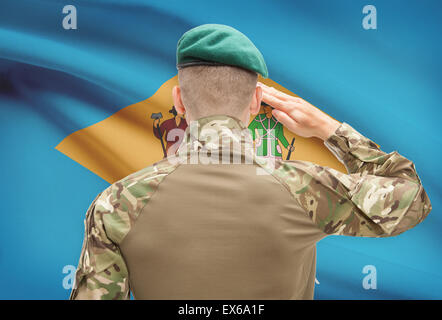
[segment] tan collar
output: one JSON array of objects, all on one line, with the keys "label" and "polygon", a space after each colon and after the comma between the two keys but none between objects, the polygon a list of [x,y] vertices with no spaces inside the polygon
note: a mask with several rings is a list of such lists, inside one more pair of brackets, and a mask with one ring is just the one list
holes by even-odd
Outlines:
[{"label": "tan collar", "polygon": [[234,154],[249,155],[253,155],[253,142],[248,128],[238,119],[230,116],[222,115],[216,115],[201,118],[195,121],[190,121],[189,125],[185,132],[182,142],[178,150],[179,157],[192,152],[220,152]]}]

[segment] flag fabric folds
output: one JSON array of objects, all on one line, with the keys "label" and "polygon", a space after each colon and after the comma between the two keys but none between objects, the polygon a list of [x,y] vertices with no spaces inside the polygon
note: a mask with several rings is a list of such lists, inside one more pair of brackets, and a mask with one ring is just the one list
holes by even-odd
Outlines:
[{"label": "flag fabric folds", "polygon": [[[264,55],[269,71],[268,84],[303,98],[341,122],[345,121],[378,144],[386,152],[397,151],[413,161],[433,206],[433,212],[423,224],[397,237],[382,239],[328,237],[318,243],[315,299],[442,299],[442,258],[440,251],[442,221],[439,215],[441,199],[439,160],[441,151],[440,134],[442,55],[440,10],[442,6],[439,1],[374,1],[377,11],[377,30],[366,30],[362,26],[364,1],[224,1],[220,3],[205,1],[80,0],[70,1],[46,0],[3,0],[0,4],[0,120],[3,209],[1,213],[0,299],[67,299],[81,248],[84,214],[95,196],[112,182],[163,157],[167,142],[162,135],[169,126],[183,127],[185,123],[174,115],[170,90],[177,82],[175,52],[177,41],[186,30],[204,23],[229,24],[247,35]],[[291,159],[309,160],[344,171],[342,165],[324,151],[319,140],[296,137],[284,129],[282,133],[289,144],[295,138]],[[68,5],[75,7],[77,29],[65,29],[63,22],[68,13],[64,8]],[[281,152],[284,158],[289,155],[284,141]]]}]

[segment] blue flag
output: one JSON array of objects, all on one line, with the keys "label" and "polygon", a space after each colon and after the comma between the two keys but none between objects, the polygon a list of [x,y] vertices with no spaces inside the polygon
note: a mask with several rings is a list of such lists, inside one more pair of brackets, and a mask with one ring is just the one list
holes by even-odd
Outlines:
[{"label": "blue flag", "polygon": [[[73,1],[41,0],[1,0],[0,7],[0,129],[3,202],[0,229],[0,299],[67,299],[83,241],[85,212],[95,196],[115,180],[163,156],[161,142],[155,135],[151,115],[161,113],[164,121],[174,117],[168,112],[172,106],[166,97],[168,85],[176,81],[175,52],[177,41],[184,32],[202,23],[218,23],[230,25],[247,35],[264,55],[272,83],[300,96],[341,122],[345,121],[378,144],[386,152],[397,151],[414,162],[434,209],[424,222],[406,233],[390,238],[328,237],[318,243],[315,299],[442,299],[442,256],[440,252],[442,222],[440,216],[442,174],[438,166],[441,154],[440,127],[442,92],[442,45],[440,38],[442,4],[438,1],[370,1],[372,7],[364,9],[367,1],[209,1],[77,0]],[[135,110],[127,119],[139,136],[146,135],[146,158],[135,161],[114,145],[108,147],[109,131],[94,130],[121,118],[129,110]],[[100,161],[111,158],[113,165],[107,172]],[[150,99],[161,94],[161,102]],[[72,138],[86,132],[79,141]],[[292,137],[285,131],[287,142]],[[296,148],[292,158],[298,156]]]}]

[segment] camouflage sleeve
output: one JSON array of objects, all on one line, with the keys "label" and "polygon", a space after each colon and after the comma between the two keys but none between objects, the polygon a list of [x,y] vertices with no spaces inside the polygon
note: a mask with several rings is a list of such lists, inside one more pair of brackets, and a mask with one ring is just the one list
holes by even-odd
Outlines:
[{"label": "camouflage sleeve", "polygon": [[157,188],[161,181],[179,165],[179,160],[174,164],[165,159],[130,175],[114,183],[96,197],[87,211],[85,222],[85,234],[82,249],[74,283],[74,287],[71,293],[70,299],[99,299],[103,300],[116,299],[130,299],[130,293],[129,276],[127,267],[119,246],[134,224],[141,210],[147,203]]},{"label": "camouflage sleeve", "polygon": [[78,267],[76,273],[73,289],[70,296],[71,300],[77,299],[100,300],[130,299],[130,294],[128,276],[128,272],[123,258],[117,245],[111,240],[107,234],[103,219],[103,215],[113,211],[109,198],[112,196],[110,187],[97,196],[86,213],[85,226],[85,234]]},{"label": "camouflage sleeve", "polygon": [[283,165],[282,173],[291,192],[306,211],[315,224],[328,235],[342,235],[368,237],[383,237],[397,235],[415,226],[425,219],[431,210],[431,204],[418,176],[413,163],[395,151],[388,154],[380,150],[376,144],[362,135],[346,123],[342,123],[337,129],[324,143],[330,150],[347,168],[349,174],[345,174],[331,168],[301,161],[288,162]]}]

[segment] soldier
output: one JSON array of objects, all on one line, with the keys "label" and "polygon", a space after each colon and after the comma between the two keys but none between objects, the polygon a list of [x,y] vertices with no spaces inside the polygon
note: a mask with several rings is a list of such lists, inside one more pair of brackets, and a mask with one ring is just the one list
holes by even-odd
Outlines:
[{"label": "soldier", "polygon": [[[135,299],[313,299],[316,261],[316,243],[328,235],[340,235],[364,237],[393,237],[417,225],[426,218],[432,207],[412,162],[396,152],[386,153],[347,123],[339,123],[302,99],[290,96],[257,82],[257,73],[267,78],[268,72],[262,55],[245,35],[228,26],[209,24],[194,28],[184,34],[177,44],[177,61],[179,84],[172,89],[176,112],[185,113],[190,124],[178,152],[186,158],[210,153],[215,161],[234,142],[240,142],[243,148],[229,149],[230,161],[238,155],[242,162],[231,164],[177,161],[177,155],[170,156],[113,184],[97,196],[86,213],[84,241],[71,299],[128,299],[131,291]],[[318,137],[348,169],[348,175],[310,162],[277,160],[275,168],[269,168],[262,158],[246,151],[251,147],[252,140],[242,135],[251,116],[259,112],[261,100],[274,107],[273,116],[295,134],[304,137]],[[257,174],[259,168],[269,174]],[[214,131],[220,139],[214,138]]]},{"label": "soldier", "polygon": [[273,116],[272,112],[273,108],[265,102],[262,103],[264,112],[263,114],[258,114],[251,122],[248,127],[252,136],[252,138],[255,142],[255,154],[262,157],[270,157],[282,159],[282,151],[279,142],[286,148],[292,151],[294,150],[294,146],[290,145],[286,138],[285,138],[282,124]]},{"label": "soldier", "polygon": [[175,153],[176,149],[174,150],[170,148],[178,142],[181,142],[184,134],[184,132],[187,127],[187,123],[183,115],[177,113],[175,106],[171,106],[173,107],[169,111],[173,116],[173,118],[163,121],[159,126],[160,119],[154,119],[153,126],[153,130],[154,134],[158,139],[162,140],[164,135],[166,141],[166,145],[165,150],[166,155]]}]

